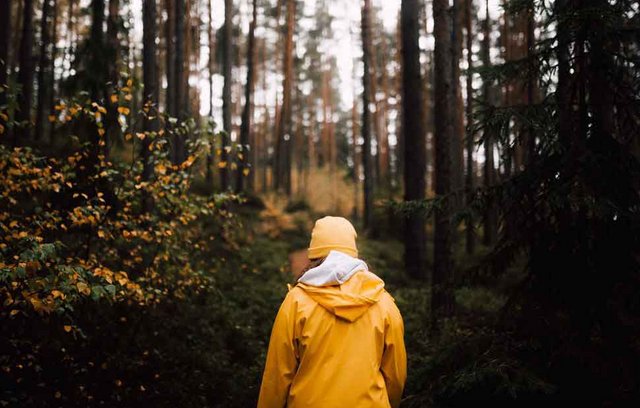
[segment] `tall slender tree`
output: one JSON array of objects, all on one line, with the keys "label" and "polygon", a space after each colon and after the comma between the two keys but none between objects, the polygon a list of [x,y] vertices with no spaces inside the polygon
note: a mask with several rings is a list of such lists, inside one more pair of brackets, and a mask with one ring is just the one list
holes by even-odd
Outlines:
[{"label": "tall slender tree", "polygon": [[19,70],[17,83],[20,88],[20,92],[18,96],[18,109],[15,115],[17,121],[20,125],[18,129],[14,132],[14,139],[13,144],[24,143],[30,138],[31,130],[31,112],[33,88],[34,62],[33,60],[32,49],[34,41],[33,18],[33,0],[25,0],[24,3],[22,17],[22,35],[20,43],[19,58]]},{"label": "tall slender tree", "polygon": [[290,163],[290,147],[292,135],[292,112],[291,103],[293,84],[293,35],[295,27],[296,0],[286,0],[286,28],[285,43],[283,59],[284,63],[283,90],[283,97],[277,136],[276,157],[275,187],[278,189],[283,187],[288,196],[291,194]]},{"label": "tall slender tree", "polygon": [[[466,86],[466,166],[465,189],[466,205],[470,206],[473,199],[475,177],[474,150],[474,135],[472,123],[473,117],[473,33],[472,11],[473,0],[465,0],[465,13],[464,13],[466,33],[466,55],[467,63]],[[469,255],[475,252],[475,231],[473,217],[469,215],[466,222],[466,251]]]},{"label": "tall slender tree", "polygon": [[175,98],[176,94],[175,69],[175,16],[174,0],[164,0],[164,5],[167,17],[165,24],[165,39],[166,49],[165,60],[166,70],[165,68],[167,86],[166,93],[166,110],[169,115],[173,117],[177,116],[175,108],[176,104]]},{"label": "tall slender tree", "polygon": [[[185,83],[185,0],[174,0],[175,4],[175,76],[175,112],[178,119],[182,120],[186,119],[187,112],[188,112]],[[186,135],[181,131],[174,133],[174,163],[180,163],[184,161],[185,157],[185,143]]]},{"label": "tall slender tree", "polygon": [[[143,5],[143,82],[144,87],[143,110],[145,112],[144,123],[144,130],[150,133],[141,141],[140,151],[140,155],[143,165],[143,170],[142,177],[143,181],[148,181],[151,177],[153,171],[153,167],[150,161],[150,153],[149,149],[154,132],[159,130],[158,108],[159,94],[159,84],[157,68],[157,47],[156,43],[157,31],[157,8],[155,0],[144,0]],[[148,209],[149,203],[146,203],[146,208]]]},{"label": "tall slender tree", "polygon": [[362,163],[364,172],[363,195],[363,215],[364,227],[368,230],[373,227],[373,167],[371,151],[371,77],[370,73],[371,55],[370,23],[371,5],[371,0],[364,0],[361,11],[361,32],[363,52],[363,91],[362,95],[363,105],[362,122],[361,129],[363,141],[362,150]]},{"label": "tall slender tree", "polygon": [[[404,168],[404,201],[424,200],[425,196],[426,185],[426,136],[423,125],[423,116],[422,83],[420,61],[419,32],[419,0],[403,0],[401,4],[402,50],[402,70],[403,78],[402,82],[403,94],[402,102],[403,118],[403,128],[405,133],[404,150],[405,163],[411,163]],[[415,278],[424,278],[426,271],[426,222],[423,214],[415,212],[405,217],[404,232],[404,257],[405,269],[408,275]]]},{"label": "tall slender tree", "polygon": [[[489,129],[485,127],[484,142],[484,152],[485,156],[483,174],[483,181],[485,188],[491,186],[495,183],[496,173],[494,161],[494,147],[493,138]],[[497,209],[493,199],[490,197],[484,213],[483,228],[484,226],[483,245],[490,245],[494,243],[497,237],[498,230]],[[489,12],[488,0],[485,3],[485,10],[486,16],[483,22],[482,63],[486,68],[491,66],[490,50],[491,44],[491,22]],[[485,79],[483,82],[483,103],[487,106],[492,102],[491,98],[492,87],[489,81]]]},{"label": "tall slender tree", "polygon": [[[11,42],[11,8],[9,0],[0,0],[0,82],[0,112],[3,112],[7,101],[6,95],[8,90],[6,87],[8,83],[9,61],[9,46]],[[2,126],[2,133],[6,133],[6,120],[0,115],[0,126]]]},{"label": "tall slender tree", "polygon": [[247,75],[245,87],[245,103],[242,114],[242,121],[240,133],[240,141],[242,158],[239,159],[237,177],[236,191],[240,192],[244,189],[245,179],[250,173],[255,171],[251,167],[250,159],[251,149],[256,147],[250,145],[250,135],[252,124],[252,105],[254,86],[255,72],[255,31],[257,23],[257,0],[252,0],[252,19],[249,29],[249,33],[247,55]]},{"label": "tall slender tree", "polygon": [[50,79],[47,74],[50,67],[49,58],[51,38],[49,24],[51,12],[51,4],[50,0],[43,0],[40,33],[41,31],[40,49],[37,79],[38,86],[37,95],[37,104],[35,122],[35,132],[34,137],[36,141],[42,139],[45,131],[46,121],[46,110],[49,99],[47,95],[47,81]]},{"label": "tall slender tree", "polygon": [[451,141],[454,136],[453,127],[453,114],[452,85],[451,54],[450,50],[452,45],[451,26],[451,19],[448,9],[448,0],[433,0],[434,38],[435,42],[434,59],[435,105],[434,109],[435,127],[436,181],[435,191],[441,201],[435,210],[434,247],[434,266],[431,284],[432,289],[431,308],[431,326],[436,332],[439,328],[442,318],[450,315],[452,306],[451,289],[450,285],[453,272],[451,212],[452,204],[450,195],[451,191]]},{"label": "tall slender tree", "polygon": [[223,127],[220,163],[220,174],[221,188],[226,191],[229,187],[229,158],[227,149],[230,142],[229,136],[232,131],[232,115],[231,111],[232,107],[231,95],[232,77],[232,44],[233,4],[233,0],[225,0],[225,16],[223,30],[223,46],[222,50],[223,58],[223,71],[224,81],[222,99],[223,104],[222,108],[223,112]]}]

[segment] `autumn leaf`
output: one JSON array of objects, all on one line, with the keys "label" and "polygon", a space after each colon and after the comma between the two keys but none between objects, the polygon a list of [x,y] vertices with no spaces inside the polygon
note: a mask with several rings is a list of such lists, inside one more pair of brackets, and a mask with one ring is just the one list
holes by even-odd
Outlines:
[{"label": "autumn leaf", "polygon": [[118,108],[118,112],[123,115],[129,115],[130,111],[130,109],[124,106],[119,106]]},{"label": "autumn leaf", "polygon": [[221,168],[225,168],[227,167],[227,163],[223,161],[222,161],[218,163],[218,167]]},{"label": "autumn leaf", "polygon": [[110,98],[111,102],[111,103],[115,104],[118,100],[118,95],[116,94],[112,94]]},{"label": "autumn leaf", "polygon": [[72,328],[72,326],[70,325],[64,325],[63,327],[64,331],[68,333],[71,332]]},{"label": "autumn leaf", "polygon": [[85,295],[90,295],[91,291],[90,287],[85,283],[83,282],[78,282],[76,286],[79,292]]}]

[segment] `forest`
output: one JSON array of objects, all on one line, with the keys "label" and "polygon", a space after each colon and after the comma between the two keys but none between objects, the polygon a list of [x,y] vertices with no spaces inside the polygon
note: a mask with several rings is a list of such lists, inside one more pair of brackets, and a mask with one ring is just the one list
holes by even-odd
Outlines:
[{"label": "forest", "polygon": [[325,215],[343,215],[356,226],[361,257],[384,281],[403,317],[409,370],[401,407],[541,406],[636,407],[640,398],[640,2],[625,0],[0,0],[0,407],[256,407],[273,320],[288,289],[307,262],[306,251],[314,221]]}]

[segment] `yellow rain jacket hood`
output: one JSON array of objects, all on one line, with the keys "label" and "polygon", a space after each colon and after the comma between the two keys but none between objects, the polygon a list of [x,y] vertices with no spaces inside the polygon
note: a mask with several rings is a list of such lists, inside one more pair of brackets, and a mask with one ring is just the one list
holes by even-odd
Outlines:
[{"label": "yellow rain jacket hood", "polygon": [[398,407],[406,377],[406,357],[404,345],[402,319],[393,299],[384,288],[384,282],[369,270],[363,261],[341,252],[332,250],[322,264],[306,272],[288,293],[279,310],[272,331],[258,404],[258,408],[302,407],[317,408],[359,408]]}]

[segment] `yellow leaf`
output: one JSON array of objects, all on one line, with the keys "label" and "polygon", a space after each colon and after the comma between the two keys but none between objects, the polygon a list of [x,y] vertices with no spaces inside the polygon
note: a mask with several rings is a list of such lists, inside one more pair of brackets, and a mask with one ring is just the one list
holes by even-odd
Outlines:
[{"label": "yellow leaf", "polygon": [[118,95],[116,94],[112,94],[110,98],[111,102],[115,104],[118,100]]},{"label": "yellow leaf", "polygon": [[9,120],[9,119],[8,115],[2,112],[0,112],[0,117],[4,122],[5,120],[5,122]]},{"label": "yellow leaf", "polygon": [[105,234],[104,231],[100,230],[99,229],[98,233],[97,233],[100,238],[105,238]]},{"label": "yellow leaf", "polygon": [[55,122],[56,118],[56,116],[54,115],[49,115],[48,118],[49,122],[51,122],[51,123]]},{"label": "yellow leaf", "polygon": [[250,173],[250,169],[248,168],[244,168],[243,171],[244,176],[248,176]]},{"label": "yellow leaf", "polygon": [[66,297],[64,293],[58,290],[52,290],[52,292],[51,293],[54,299],[58,298],[63,299]]},{"label": "yellow leaf", "polygon": [[130,113],[130,109],[124,106],[119,106],[118,109],[118,111],[120,114],[127,115]]},{"label": "yellow leaf", "polygon": [[85,295],[90,295],[91,291],[90,287],[85,283],[83,282],[78,282],[77,285],[76,285],[79,292]]},{"label": "yellow leaf", "polygon": [[162,164],[159,164],[155,166],[155,170],[157,174],[164,175],[166,172],[166,166]]},{"label": "yellow leaf", "polygon": [[132,95],[128,93],[128,95],[127,93],[124,97],[124,99],[127,101],[131,101],[132,99]]},{"label": "yellow leaf", "polygon": [[10,228],[14,228],[18,225],[18,221],[14,220],[10,222],[9,225]]},{"label": "yellow leaf", "polygon": [[19,313],[19,310],[15,309],[10,312],[10,316],[14,316]]},{"label": "yellow leaf", "polygon": [[130,87],[134,84],[133,83],[132,79],[128,79],[127,82],[127,86]]},{"label": "yellow leaf", "polygon": [[146,136],[146,134],[144,133],[139,132],[137,133],[136,134],[137,138],[141,139],[139,140],[144,140]]},{"label": "yellow leaf", "polygon": [[71,331],[72,330],[72,326],[68,325],[64,325],[63,327],[65,332],[67,332],[67,333]]},{"label": "yellow leaf", "polygon": [[218,163],[218,167],[221,168],[226,168],[227,164],[226,162],[222,161]]},{"label": "yellow leaf", "polygon": [[5,127],[4,126],[0,124],[0,134],[3,134],[5,130]]},{"label": "yellow leaf", "polygon": [[129,141],[130,140],[131,140],[133,136],[132,135],[131,133],[127,133],[125,136],[125,140]]},{"label": "yellow leaf", "polygon": [[105,132],[105,129],[104,128],[100,128],[99,127],[98,132],[100,136],[104,136]]}]

